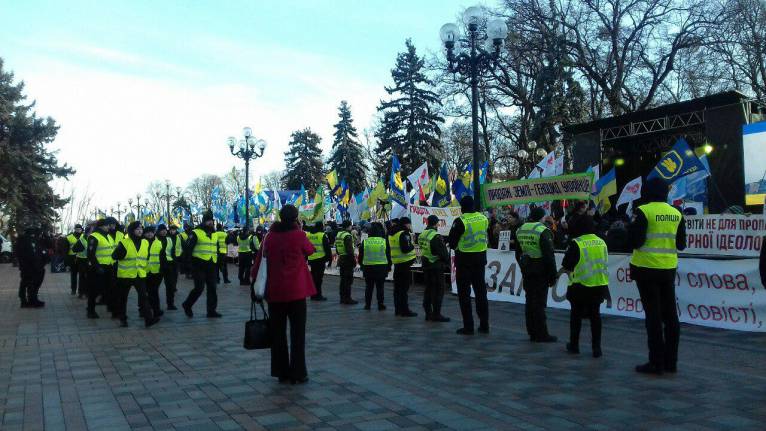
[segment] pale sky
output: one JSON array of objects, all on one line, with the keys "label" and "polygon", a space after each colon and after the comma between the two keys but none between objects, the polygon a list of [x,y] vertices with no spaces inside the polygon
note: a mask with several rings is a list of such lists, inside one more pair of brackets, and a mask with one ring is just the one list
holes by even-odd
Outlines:
[{"label": "pale sky", "polygon": [[332,143],[332,125],[337,122],[337,107],[342,99],[349,101],[358,131],[370,126],[376,107],[385,94],[382,86],[391,84],[390,71],[407,37],[411,37],[420,54],[440,51],[439,28],[476,2],[459,0],[211,1],[72,1],[0,0],[0,55],[5,61],[5,67],[26,83],[26,94],[37,101],[37,113],[54,117],[61,127],[54,147],[60,150],[59,158],[78,170],[70,182],[77,187],[93,190],[96,205],[105,208],[145,190],[150,181],[167,179],[178,186],[203,173],[221,174],[244,163],[230,154],[224,140],[229,136],[240,137],[243,125],[252,127],[255,135],[269,142],[264,157],[251,166],[251,183],[260,175],[284,167],[283,158],[291,131],[310,127],[322,137],[325,156]]}]

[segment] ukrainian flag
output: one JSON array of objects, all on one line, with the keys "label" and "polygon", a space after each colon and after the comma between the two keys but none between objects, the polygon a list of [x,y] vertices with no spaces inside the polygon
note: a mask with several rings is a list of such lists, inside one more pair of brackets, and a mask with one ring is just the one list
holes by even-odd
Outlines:
[{"label": "ukrainian flag", "polygon": [[616,172],[614,168],[600,178],[596,183],[596,191],[593,195],[593,199],[596,204],[596,207],[600,214],[604,214],[608,212],[611,207],[611,203],[609,197],[617,194]]}]

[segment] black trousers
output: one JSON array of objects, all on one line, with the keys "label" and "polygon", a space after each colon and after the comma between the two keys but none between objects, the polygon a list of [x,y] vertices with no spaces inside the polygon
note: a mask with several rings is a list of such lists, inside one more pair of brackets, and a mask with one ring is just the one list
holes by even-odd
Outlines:
[{"label": "black trousers", "polygon": [[66,263],[70,270],[70,287],[72,295],[76,294],[78,289],[78,283],[79,271],[78,262],[76,256],[72,255],[66,257]]},{"label": "black trousers", "polygon": [[207,313],[210,314],[216,312],[217,305],[216,276],[217,269],[216,264],[213,260],[205,262],[197,261],[193,262],[191,267],[194,284],[194,288],[190,292],[184,303],[187,307],[192,307],[201,296],[202,292],[206,290],[207,304]]},{"label": "black trousers", "polygon": [[238,256],[238,278],[240,282],[240,285],[250,285],[250,275],[252,264],[252,257],[253,257],[251,252],[240,252]]},{"label": "black trousers", "polygon": [[602,322],[600,312],[600,305],[604,299],[604,293],[605,287],[588,287],[578,284],[569,286],[566,296],[570,303],[570,343],[578,347],[582,323],[582,319],[590,319],[592,346],[594,350],[600,349],[601,345]]},{"label": "black trousers", "polygon": [[19,292],[19,297],[22,303],[28,303],[37,300],[38,293],[44,279],[45,273],[44,267],[39,269],[22,271],[20,275]]},{"label": "black trousers", "polygon": [[146,281],[142,278],[118,278],[116,281],[117,303],[115,307],[115,312],[122,321],[127,321],[127,304],[131,286],[136,289],[138,297],[139,314],[147,321],[151,320],[154,315],[150,305],[146,289]]},{"label": "black trousers", "polygon": [[169,307],[174,306],[174,302],[175,294],[177,289],[178,271],[175,262],[168,262],[166,266],[163,270],[163,276],[165,288],[166,296],[166,305]]},{"label": "black trousers", "polygon": [[432,264],[424,267],[425,288],[423,302],[423,307],[427,316],[441,317],[441,310],[445,287],[445,275],[441,264]]},{"label": "black trousers", "polygon": [[530,274],[523,276],[523,288],[525,292],[525,316],[527,332],[531,339],[534,340],[545,338],[549,336],[547,326],[545,310],[547,306],[548,292],[549,287],[548,284],[550,277],[543,274]]},{"label": "black trousers", "polygon": [[351,300],[351,289],[353,281],[353,273],[354,265],[350,260],[339,257],[338,264],[339,271],[340,273],[339,290],[340,302]]},{"label": "black trousers", "polygon": [[471,289],[473,291],[476,303],[476,310],[479,320],[479,327],[489,329],[489,311],[485,279],[486,253],[461,253],[456,256],[455,262],[456,266],[456,280],[458,296],[463,323],[463,328],[471,330],[474,329],[474,321],[472,311]]},{"label": "black trousers", "polygon": [[[95,312],[96,298],[104,292],[115,292],[115,288],[113,272],[113,267],[110,265],[98,265],[89,269],[87,286],[88,288],[87,296],[88,295],[87,311],[90,313]],[[112,293],[112,296],[119,296]]]},{"label": "black trousers", "polygon": [[163,280],[163,276],[160,272],[155,274],[147,274],[146,281],[146,285],[147,297],[149,305],[153,311],[154,315],[159,315],[161,310],[160,306],[159,293],[159,288]]},{"label": "black trousers", "polygon": [[[218,253],[218,270],[223,276],[224,282],[229,282],[228,269],[227,254],[223,253]],[[220,283],[220,279],[217,274],[217,279]]]},{"label": "black trousers", "polygon": [[412,260],[407,262],[395,264],[393,276],[394,280],[394,288],[393,295],[395,314],[403,314],[409,312],[410,310],[408,303],[408,293],[411,281],[411,274],[410,269],[415,260]]},{"label": "black trousers", "polygon": [[365,293],[365,307],[371,307],[373,292],[375,292],[377,303],[379,306],[384,304],[384,286],[386,277],[389,271],[388,265],[370,265],[364,267],[364,277],[366,286]]},{"label": "black trousers", "polygon": [[649,361],[657,367],[675,367],[677,363],[678,350],[680,334],[680,326],[677,311],[675,288],[676,270],[660,270],[637,268],[631,265],[631,275],[636,282],[645,313],[645,323],[649,352]]},{"label": "black trousers", "polygon": [[[271,375],[279,378],[302,379],[307,377],[307,372],[305,356],[306,314],[307,309],[306,299],[296,301],[268,303],[268,307],[270,322],[270,329],[272,333],[271,362]],[[288,352],[287,335],[287,325],[288,319],[290,324],[290,344]]]},{"label": "black trousers", "polygon": [[322,286],[325,269],[326,264],[325,259],[317,259],[315,260],[310,260],[309,262],[312,278],[317,292],[314,298],[322,297]]},{"label": "black trousers", "polygon": [[110,270],[110,274],[108,281],[108,285],[104,285],[100,293],[102,300],[106,306],[108,311],[115,313],[118,311],[118,307],[120,303],[120,294],[119,290],[115,288],[116,282],[117,264],[109,266]]},{"label": "black trousers", "polygon": [[76,258],[76,262],[78,273],[79,282],[78,284],[77,291],[78,295],[86,295],[88,290],[87,283],[88,264],[87,259],[83,258]]}]

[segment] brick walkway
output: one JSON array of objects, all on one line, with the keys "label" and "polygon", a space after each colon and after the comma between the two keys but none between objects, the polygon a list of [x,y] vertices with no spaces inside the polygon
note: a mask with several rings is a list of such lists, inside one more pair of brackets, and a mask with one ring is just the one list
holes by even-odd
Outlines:
[{"label": "brick walkway", "polygon": [[[85,320],[84,302],[68,295],[68,274],[48,274],[40,296],[48,305],[41,310],[19,309],[16,296],[17,269],[0,264],[0,426],[1,430],[123,430],[346,429],[350,430],[419,429],[766,429],[766,339],[761,335],[683,326],[678,376],[656,378],[636,375],[631,368],[645,359],[645,340],[641,320],[605,317],[603,358],[594,361],[589,354],[588,325],[584,325],[583,355],[572,357],[563,352],[564,344],[530,345],[523,327],[523,308],[519,305],[491,303],[491,335],[464,338],[454,334],[458,312],[456,299],[448,295],[444,312],[454,320],[447,324],[424,323],[422,314],[414,319],[394,318],[392,310],[366,312],[360,307],[342,307],[337,304],[337,278],[327,276],[329,302],[310,303],[308,331],[309,384],[294,386],[281,385],[268,375],[268,351],[246,351],[241,348],[244,321],[248,316],[249,292],[238,285],[219,289],[219,309],[224,319],[186,318],[181,311],[167,312],[160,323],[147,331],[139,324],[134,297],[130,304],[132,328],[120,329],[113,319]],[[548,316],[552,333],[566,339],[568,313],[552,310]],[[179,287],[182,298],[189,291],[191,282],[183,280]],[[194,310],[204,317],[204,294]],[[420,303],[420,287],[416,287],[411,302]],[[362,298],[361,286],[355,286],[354,297]]]}]

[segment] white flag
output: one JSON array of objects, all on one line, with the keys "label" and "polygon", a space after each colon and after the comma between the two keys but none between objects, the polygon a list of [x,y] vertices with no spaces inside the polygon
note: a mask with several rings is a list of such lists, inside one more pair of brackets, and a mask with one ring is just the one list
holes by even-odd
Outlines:
[{"label": "white flag", "polygon": [[[550,151],[537,165],[542,171],[541,176],[543,177],[556,176],[556,158],[555,151]],[[562,161],[562,172],[563,170],[563,159]]]},{"label": "white flag", "polygon": [[419,167],[409,176],[407,178],[413,187],[413,188],[419,194],[421,188],[429,183],[429,177],[427,163],[424,163]]},{"label": "white flag", "polygon": [[616,207],[618,207],[622,204],[626,203],[630,204],[641,197],[642,181],[642,177],[637,177],[625,185],[622,191],[616,204]]}]

